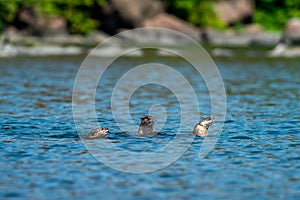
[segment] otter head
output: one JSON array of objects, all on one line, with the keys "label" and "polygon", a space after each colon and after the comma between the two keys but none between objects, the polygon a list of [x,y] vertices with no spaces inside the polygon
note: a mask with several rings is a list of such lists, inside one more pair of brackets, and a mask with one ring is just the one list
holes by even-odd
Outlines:
[{"label": "otter head", "polygon": [[141,121],[140,126],[138,132],[140,134],[153,134],[153,127],[155,122],[152,116],[146,116],[142,118],[141,117]]},{"label": "otter head", "polygon": [[102,132],[107,135],[109,131],[109,129],[107,128],[101,128],[103,127],[100,128],[101,132]]},{"label": "otter head", "polygon": [[205,118],[201,120],[200,121],[200,122],[195,125],[194,130],[195,131],[193,131],[195,135],[200,136],[205,136],[209,135],[207,133],[208,129],[214,122],[215,118],[211,117],[206,117],[208,118]]},{"label": "otter head", "polygon": [[155,122],[154,121],[153,117],[151,116],[146,116],[142,118],[141,119],[141,125],[144,126],[153,126]]},{"label": "otter head", "polygon": [[203,119],[199,122],[199,126],[200,125],[208,129],[214,122],[215,118],[213,117],[208,117]]},{"label": "otter head", "polygon": [[87,136],[85,137],[88,139],[94,139],[106,137],[109,131],[109,129],[108,128],[98,127],[100,128],[96,128],[89,132]]}]

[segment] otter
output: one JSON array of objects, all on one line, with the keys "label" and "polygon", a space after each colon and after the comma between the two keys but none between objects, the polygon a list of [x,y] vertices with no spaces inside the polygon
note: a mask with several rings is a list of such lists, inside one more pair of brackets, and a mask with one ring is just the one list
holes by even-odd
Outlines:
[{"label": "otter", "polygon": [[193,131],[196,136],[206,136],[208,135],[207,131],[208,133],[208,129],[214,122],[215,118],[213,117],[206,117],[208,118],[203,118],[200,122],[196,124]]},{"label": "otter", "polygon": [[106,137],[109,131],[109,129],[108,128],[98,127],[100,128],[96,128],[92,130],[87,134],[86,139],[95,139],[102,138]]},{"label": "otter", "polygon": [[153,129],[155,121],[154,120],[152,116],[148,116],[148,115],[146,116],[142,118],[141,117],[141,121],[138,131],[139,134],[148,135],[152,135],[154,134],[154,130]]}]

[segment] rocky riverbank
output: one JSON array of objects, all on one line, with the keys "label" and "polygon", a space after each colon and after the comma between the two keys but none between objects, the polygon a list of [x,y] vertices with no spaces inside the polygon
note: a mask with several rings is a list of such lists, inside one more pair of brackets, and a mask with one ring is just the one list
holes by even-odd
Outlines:
[{"label": "rocky riverbank", "polygon": [[[2,36],[0,42],[0,57],[23,56],[40,56],[63,55],[73,55],[86,54],[93,48],[111,36],[108,35],[102,32],[95,32],[87,36],[74,35],[38,37],[34,36],[26,36],[19,34],[9,32]],[[198,37],[192,37],[199,43],[210,47],[212,56],[219,56],[232,57],[235,55],[229,50],[233,48],[243,48],[260,47],[266,49],[274,49],[269,52],[266,52],[266,56],[277,57],[295,57],[300,56],[300,49],[283,41],[284,36],[280,34],[268,33],[263,31],[257,27],[248,27],[242,32],[237,33],[232,31],[222,32],[210,29],[203,31],[199,31]],[[122,34],[122,37],[114,37],[108,48],[101,51],[99,51],[100,56],[114,56],[114,53],[123,50],[124,46],[148,44],[167,45],[176,48],[184,45],[188,45],[188,41],[183,38],[180,38],[176,35],[168,34],[168,32],[152,31],[145,30],[140,32]]]},{"label": "rocky riverbank", "polygon": [[[254,5],[252,0],[232,0],[216,1],[214,7],[221,21],[230,27],[230,25],[242,22],[242,28],[232,27],[222,31],[210,28],[198,28],[166,12],[161,1],[157,0],[110,0],[108,5],[100,10],[100,16],[102,20],[101,29],[84,36],[70,34],[67,29],[67,21],[60,16],[47,19],[39,16],[29,9],[21,9],[18,13],[16,20],[18,23],[8,26],[0,36],[0,57],[19,56],[71,55],[86,54],[91,49],[106,39],[116,34],[129,29],[153,27],[169,29],[183,33],[201,44],[211,46],[212,48],[212,55],[219,56],[232,56],[233,54],[229,53],[231,48],[265,47],[272,50],[265,55],[275,57],[295,57],[300,56],[299,44],[300,44],[300,19],[292,19],[288,21],[284,30],[280,33],[271,33],[264,30],[260,25],[250,23],[254,10]],[[186,45],[190,41],[171,32],[150,29],[146,29],[138,32],[128,32],[121,37],[115,36],[106,52],[102,51],[104,55],[109,56],[108,52],[115,53],[111,49],[117,49],[121,51],[124,43],[128,45],[154,44],[165,45],[176,47]],[[22,24],[22,28],[18,27],[18,24]]]}]

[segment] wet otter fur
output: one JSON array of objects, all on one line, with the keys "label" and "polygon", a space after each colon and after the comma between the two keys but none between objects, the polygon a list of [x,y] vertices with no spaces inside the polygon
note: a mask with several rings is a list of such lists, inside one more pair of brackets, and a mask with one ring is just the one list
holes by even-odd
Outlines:
[{"label": "wet otter fur", "polygon": [[140,125],[138,131],[139,134],[148,135],[153,135],[154,133],[154,124],[155,122],[152,116],[148,116],[148,115],[142,118],[141,119]]},{"label": "wet otter fur", "polygon": [[195,125],[193,132],[196,136],[207,136],[208,134],[208,130],[210,126],[214,123],[215,119],[214,117],[206,117],[208,118],[203,118],[200,122]]},{"label": "wet otter fur", "polygon": [[109,131],[109,129],[108,128],[98,127],[100,128],[96,128],[91,131],[87,134],[86,139],[92,139],[105,138],[107,135]]}]

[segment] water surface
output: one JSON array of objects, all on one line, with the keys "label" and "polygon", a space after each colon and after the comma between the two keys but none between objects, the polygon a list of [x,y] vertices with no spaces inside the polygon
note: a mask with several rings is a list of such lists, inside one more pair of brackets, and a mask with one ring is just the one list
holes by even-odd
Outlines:
[{"label": "water surface", "polygon": [[[147,199],[159,198],[216,199],[300,199],[300,80],[299,59],[286,60],[247,57],[237,58],[215,59],[216,63],[223,77],[227,93],[227,113],[224,128],[214,149],[203,159],[199,159],[198,155],[203,139],[197,136],[182,157],[166,168],[150,173],[131,174],[112,169],[101,163],[91,155],[82,142],[75,127],[72,112],[72,90],[76,73],[84,57],[53,57],[49,58],[9,58],[0,60],[0,132],[1,136],[0,149],[0,198],[52,199],[56,198],[93,199],[97,198],[128,199],[136,198]],[[146,85],[135,92],[130,102],[130,111],[133,121],[138,125],[140,117],[147,113],[153,104],[161,104],[166,110],[167,124],[157,123],[163,133],[157,137],[141,139],[123,133],[116,124],[110,110],[110,95],[120,73],[146,61],[134,58],[123,58],[112,65],[101,82],[101,88],[97,89],[96,100],[97,117],[100,124],[109,128],[112,132],[108,139],[113,140],[121,147],[129,151],[155,151],[173,139],[180,122],[180,107],[175,95],[167,88],[157,85]],[[204,82],[198,82],[199,78],[187,63],[176,59],[164,58],[157,62],[171,66],[189,78],[201,102],[199,108],[203,115],[210,115],[211,106],[208,92]],[[87,131],[90,127],[88,118],[85,125]],[[192,113],[189,119],[191,123],[195,120]],[[192,127],[187,127],[184,131],[188,134]],[[188,104],[180,106],[185,106],[192,111]],[[101,58],[96,62],[101,65]],[[186,89],[181,88],[183,95]]]}]

